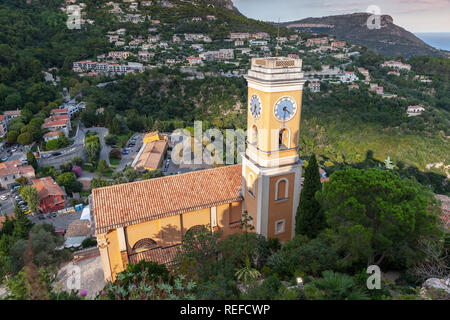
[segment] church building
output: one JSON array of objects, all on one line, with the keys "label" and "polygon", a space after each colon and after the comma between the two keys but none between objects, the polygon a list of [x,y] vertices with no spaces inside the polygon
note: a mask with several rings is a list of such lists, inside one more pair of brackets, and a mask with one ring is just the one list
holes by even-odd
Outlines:
[{"label": "church building", "polygon": [[242,215],[246,211],[250,214],[256,232],[268,238],[277,238],[284,243],[295,235],[295,217],[300,194],[301,166],[298,155],[300,122],[303,86],[305,82],[302,71],[302,59],[275,57],[270,58],[254,58],[247,76],[248,90],[247,146],[241,164],[227,166],[94,189],[91,204],[95,225],[95,233],[100,251],[105,280],[110,281],[130,263],[146,260],[170,265],[186,233],[203,225],[214,231],[220,230],[224,236],[241,231],[239,227]]}]

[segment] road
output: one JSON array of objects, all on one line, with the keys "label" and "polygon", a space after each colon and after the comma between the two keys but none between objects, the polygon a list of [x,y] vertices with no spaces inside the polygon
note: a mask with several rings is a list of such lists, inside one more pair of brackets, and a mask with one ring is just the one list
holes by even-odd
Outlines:
[{"label": "road", "polygon": [[[85,130],[80,121],[77,128],[76,135],[72,138],[74,142],[73,145],[69,146],[69,147],[49,152],[41,152],[41,158],[37,160],[40,167],[48,166],[52,166],[58,168],[63,163],[67,162],[71,162],[72,159],[77,156],[87,159],[87,155],[84,148]],[[50,154],[56,152],[56,151],[62,154],[59,156],[52,156],[49,158],[43,158],[42,155],[46,154]]]},{"label": "road", "polygon": [[7,157],[9,158],[5,161],[9,161],[20,160],[26,158],[26,151],[24,147],[19,145],[17,145],[17,151],[13,153],[11,151],[12,148],[11,147],[7,148],[0,153],[0,158]]},{"label": "road", "polygon": [[88,131],[97,133],[100,141],[101,149],[99,160],[104,160],[107,162],[108,166],[110,166],[109,157],[109,153],[111,149],[111,147],[105,144],[104,138],[109,134],[109,130],[107,128],[101,127],[90,127],[92,128],[87,128],[85,129],[85,133]]},{"label": "road", "polygon": [[122,155],[122,157],[121,161],[117,167],[115,171],[122,171],[127,165],[131,165],[134,159],[137,155],[139,151],[143,144],[143,140],[144,134],[142,133],[135,133],[130,139],[127,143],[127,147],[131,139],[135,138],[136,140],[135,145],[136,143],[135,147],[130,147],[129,154],[127,155]]},{"label": "road", "polygon": [[5,191],[3,191],[0,195],[0,196],[7,195],[8,197],[8,199],[4,200],[0,200],[0,212],[2,216],[5,213],[9,214],[14,212],[15,204],[16,203],[13,197],[11,197],[11,191],[9,190]]},{"label": "road", "polygon": [[70,223],[71,223],[76,220],[79,220],[81,216],[82,211],[78,211],[78,212],[62,216],[57,216],[53,218],[52,219],[51,215],[46,214],[42,215],[47,218],[40,220],[39,221],[38,216],[29,216],[29,220],[36,224],[40,224],[45,223],[53,225],[57,231],[58,230],[62,229],[66,230]]}]

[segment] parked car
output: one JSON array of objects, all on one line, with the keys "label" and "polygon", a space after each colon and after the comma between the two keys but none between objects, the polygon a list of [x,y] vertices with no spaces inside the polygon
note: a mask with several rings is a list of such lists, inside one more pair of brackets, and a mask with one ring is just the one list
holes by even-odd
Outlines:
[{"label": "parked car", "polygon": [[128,155],[129,153],[129,152],[125,150],[120,153],[123,155]]},{"label": "parked car", "polygon": [[28,163],[27,159],[21,159],[22,164],[27,165],[25,164],[29,164]]},{"label": "parked car", "polygon": [[54,156],[58,156],[62,154],[61,152],[55,152],[50,155]]},{"label": "parked car", "polygon": [[50,157],[53,155],[49,154],[44,154],[43,153],[42,158],[46,158],[45,159]]},{"label": "parked car", "polygon": [[64,229],[59,229],[55,230],[56,233],[61,235],[64,236],[66,232],[66,230]]},{"label": "parked car", "polygon": [[45,216],[43,215],[38,215],[38,219],[40,220],[44,220],[45,218]]},{"label": "parked car", "polygon": [[7,200],[8,198],[8,196],[6,195],[2,195],[1,197],[0,195],[0,199],[3,200]]},{"label": "parked car", "polygon": [[3,157],[0,159],[4,162],[8,160],[8,157],[6,156],[4,157]]}]

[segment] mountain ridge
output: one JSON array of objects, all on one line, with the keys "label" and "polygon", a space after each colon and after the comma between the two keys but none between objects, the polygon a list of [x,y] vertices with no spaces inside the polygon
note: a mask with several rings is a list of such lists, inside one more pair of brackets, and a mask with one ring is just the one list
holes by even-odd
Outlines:
[{"label": "mountain ridge", "polygon": [[362,12],[349,14],[318,17],[309,17],[304,19],[280,23],[280,25],[293,29],[333,35],[352,44],[365,46],[372,49],[386,56],[396,56],[401,55],[408,58],[413,56],[420,55],[443,56],[444,52],[429,45],[407,30],[395,24],[393,18],[389,15],[380,15],[380,29],[368,29],[367,22],[371,14]]}]

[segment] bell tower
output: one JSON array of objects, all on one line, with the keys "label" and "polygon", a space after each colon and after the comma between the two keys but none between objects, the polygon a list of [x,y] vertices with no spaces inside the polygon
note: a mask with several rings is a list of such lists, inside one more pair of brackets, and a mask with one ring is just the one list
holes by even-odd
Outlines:
[{"label": "bell tower", "polygon": [[248,83],[248,111],[247,134],[247,148],[243,158],[242,174],[245,208],[252,217],[255,230],[267,238],[278,238],[282,241],[287,241],[295,235],[295,216],[299,200],[300,190],[301,167],[298,154],[302,96],[303,86],[305,82],[302,71],[302,60],[282,57],[272,58],[253,58],[251,67],[246,78]]}]

